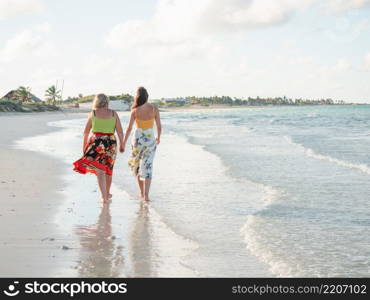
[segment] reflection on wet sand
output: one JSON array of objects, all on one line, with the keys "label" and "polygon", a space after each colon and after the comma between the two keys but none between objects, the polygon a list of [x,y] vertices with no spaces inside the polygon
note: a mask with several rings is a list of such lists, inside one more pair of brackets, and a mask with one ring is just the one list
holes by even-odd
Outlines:
[{"label": "reflection on wet sand", "polygon": [[78,275],[81,277],[114,277],[123,276],[122,271],[123,271],[124,259],[122,252],[123,247],[117,244],[114,236],[112,236],[112,229],[110,209],[110,203],[103,203],[101,209],[101,211],[96,224],[90,225],[81,225],[76,228],[76,232],[80,239],[81,250],[80,253],[80,259],[78,263]]},{"label": "reflection on wet sand", "polygon": [[[123,199],[112,204],[103,204],[96,223],[92,225],[80,225],[75,229],[80,245],[77,270],[79,277],[180,277],[192,277],[197,276],[194,270],[185,265],[185,260],[197,247],[196,243],[177,234],[167,225],[165,221],[157,212],[151,203],[143,202],[138,203],[136,199]],[[124,248],[121,242],[125,243]]]},{"label": "reflection on wet sand", "polygon": [[141,202],[136,218],[133,225],[134,227],[130,235],[129,243],[131,263],[132,262],[133,276],[138,277],[193,277],[197,275],[194,270],[184,264],[184,259],[198,246],[192,241],[184,238],[172,231],[165,222],[152,205],[153,203]]},{"label": "reflection on wet sand", "polygon": [[131,235],[131,242],[132,260],[134,276],[138,277],[151,277],[155,276],[152,264],[152,255],[151,236],[149,228],[150,224],[149,215],[149,204],[142,202],[140,204],[140,208],[137,214],[137,219],[136,217],[134,228]]}]

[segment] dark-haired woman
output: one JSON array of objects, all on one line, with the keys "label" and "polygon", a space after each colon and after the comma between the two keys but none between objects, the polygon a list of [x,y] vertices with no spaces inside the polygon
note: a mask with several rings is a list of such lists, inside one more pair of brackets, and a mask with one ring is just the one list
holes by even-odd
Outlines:
[{"label": "dark-haired woman", "polygon": [[[135,130],[132,137],[131,148],[132,151],[128,163],[133,173],[137,180],[140,191],[140,196],[144,198],[145,201],[149,201],[149,191],[152,177],[153,161],[157,145],[160,143],[161,125],[159,110],[154,106],[148,103],[148,91],[143,87],[139,87],[134,98],[134,102],[131,110],[131,114],[129,124],[127,128],[123,144],[125,145],[135,122],[136,124]],[[157,137],[155,138],[153,127],[155,121],[157,129]]]}]

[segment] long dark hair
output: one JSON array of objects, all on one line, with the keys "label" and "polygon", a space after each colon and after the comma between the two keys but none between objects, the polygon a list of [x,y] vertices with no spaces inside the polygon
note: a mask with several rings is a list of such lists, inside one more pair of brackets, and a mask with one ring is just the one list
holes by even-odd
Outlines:
[{"label": "long dark hair", "polygon": [[137,90],[132,107],[132,109],[136,108],[144,104],[148,101],[149,95],[147,91],[144,87],[139,87]]}]

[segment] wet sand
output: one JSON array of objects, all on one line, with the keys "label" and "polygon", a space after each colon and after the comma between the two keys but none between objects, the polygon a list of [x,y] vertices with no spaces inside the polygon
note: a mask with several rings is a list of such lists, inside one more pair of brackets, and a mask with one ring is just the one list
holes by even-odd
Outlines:
[{"label": "wet sand", "polygon": [[[39,142],[48,144],[53,143],[58,147],[63,145],[63,130],[46,125],[51,121],[78,119],[84,118],[86,114],[57,112],[57,113],[21,114],[0,114],[0,125],[6,129],[1,140],[0,155],[1,168],[0,179],[0,192],[2,204],[0,211],[0,254],[2,258],[0,265],[0,276],[5,277],[150,277],[197,276],[194,272],[180,264],[179,259],[188,253],[183,248],[189,247],[187,242],[179,239],[170,229],[166,227],[150,204],[146,204],[113,185],[112,192],[114,196],[112,203],[102,205],[100,201],[94,176],[89,175],[85,176],[72,172],[71,157],[79,158],[72,148],[70,156],[64,160],[53,156],[33,151],[35,145],[29,145],[29,151],[16,149],[14,143],[24,138],[40,136]],[[127,161],[121,158],[116,164],[118,168],[124,168]]]}]

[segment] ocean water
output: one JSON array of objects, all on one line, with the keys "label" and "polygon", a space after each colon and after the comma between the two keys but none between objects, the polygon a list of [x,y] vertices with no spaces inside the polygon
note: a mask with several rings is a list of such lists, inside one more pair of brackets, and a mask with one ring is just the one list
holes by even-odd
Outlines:
[{"label": "ocean water", "polygon": [[[336,276],[341,277],[370,276],[370,158],[367,153],[370,148],[370,106],[353,106],[268,107],[252,109],[231,109],[167,112],[161,113],[164,134],[156,155],[151,196],[152,202],[143,209],[138,199],[135,183],[127,167],[127,153],[119,157],[115,170],[114,181],[115,197],[110,210],[109,228],[117,238],[113,241],[121,248],[118,261],[126,261],[115,266],[115,273],[124,276],[217,276],[255,277],[260,276],[323,277]],[[81,269],[97,269],[93,262],[84,259],[91,256],[81,243],[92,237],[81,234],[76,239],[76,224],[100,223],[98,206],[72,196],[75,190],[83,184],[91,194],[96,190],[95,178],[73,174],[66,177],[67,208],[61,210],[60,217],[64,219],[69,207],[74,203],[76,215],[71,217],[65,230],[71,233],[71,240],[78,244],[76,254],[83,263]],[[64,159],[67,164],[78,158],[84,120],[67,120],[50,124],[64,129],[47,136],[31,137],[17,142],[18,147],[27,147],[37,151],[43,151]],[[122,124],[127,124],[127,113],[122,113]],[[111,267],[108,273],[103,269],[103,274],[113,274]],[[83,205],[84,219],[80,214]],[[110,266],[113,259],[109,255]]]}]

